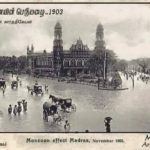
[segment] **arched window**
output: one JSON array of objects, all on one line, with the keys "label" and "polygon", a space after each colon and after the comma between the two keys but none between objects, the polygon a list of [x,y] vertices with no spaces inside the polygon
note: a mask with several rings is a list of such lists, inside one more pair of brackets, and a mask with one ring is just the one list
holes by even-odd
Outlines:
[{"label": "arched window", "polygon": [[77,60],[77,66],[80,67],[82,66],[82,60]]},{"label": "arched window", "polygon": [[84,61],[84,66],[87,66],[87,60]]},{"label": "arched window", "polygon": [[49,58],[48,63],[48,64],[51,68],[52,66],[52,62]]},{"label": "arched window", "polygon": [[71,62],[71,66],[74,67],[76,66],[76,63],[74,59],[72,59]]},{"label": "arched window", "polygon": [[69,61],[67,60],[64,61],[64,66],[67,67],[69,67]]}]

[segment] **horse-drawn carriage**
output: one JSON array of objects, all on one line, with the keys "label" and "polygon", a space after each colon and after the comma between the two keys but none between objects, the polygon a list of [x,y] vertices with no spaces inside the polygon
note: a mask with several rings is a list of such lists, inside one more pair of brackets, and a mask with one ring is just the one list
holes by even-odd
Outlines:
[{"label": "horse-drawn carriage", "polygon": [[6,88],[6,83],[4,79],[2,78],[0,78],[0,88]]},{"label": "horse-drawn carriage", "polygon": [[43,95],[43,93],[42,86],[41,86],[37,84],[36,83],[33,87],[32,91],[31,89],[31,94],[32,96],[35,92],[35,95],[40,95],[38,94]]},{"label": "horse-drawn carriage", "polygon": [[64,112],[69,112],[76,111],[76,105],[74,104],[72,104],[72,99],[71,98],[67,98],[65,99],[56,97],[52,95],[50,95],[49,98],[52,98],[52,103],[55,103],[58,107],[59,105],[60,110],[62,110]]},{"label": "horse-drawn carriage", "polygon": [[66,99],[58,98],[52,95],[50,95],[49,98],[52,98],[52,102],[45,102],[43,105],[43,119],[48,121],[48,118],[51,117],[54,122],[57,123],[61,122],[63,119],[61,112],[61,111],[66,112],[71,112],[73,109],[75,112],[76,108],[75,104],[72,104],[72,99]]},{"label": "horse-drawn carriage", "polygon": [[48,117],[50,117],[54,120],[53,121],[57,123],[62,121],[62,118],[58,111],[58,106],[55,105],[49,102],[45,102],[43,105],[43,119],[47,121],[48,121]]},{"label": "horse-drawn carriage", "polygon": [[17,90],[18,86],[18,81],[12,81],[11,86],[12,89],[16,88]]}]

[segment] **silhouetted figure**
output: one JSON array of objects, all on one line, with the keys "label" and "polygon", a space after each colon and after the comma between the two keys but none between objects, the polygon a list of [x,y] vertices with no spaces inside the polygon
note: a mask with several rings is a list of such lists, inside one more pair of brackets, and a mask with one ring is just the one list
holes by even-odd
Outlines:
[{"label": "silhouetted figure", "polygon": [[25,99],[22,100],[23,107],[23,111],[26,112],[27,110],[27,101],[26,103]]},{"label": "silhouetted figure", "polygon": [[65,130],[65,132],[69,132],[70,130],[70,125],[67,119],[65,122],[64,128]]},{"label": "silhouetted figure", "polygon": [[66,106],[63,100],[63,103],[61,104],[61,108],[65,113],[66,111]]},{"label": "silhouetted figure", "polygon": [[44,109],[43,112],[43,119],[47,121],[48,121],[48,113],[46,109]]},{"label": "silhouetted figure", "polygon": [[58,123],[60,117],[58,113],[59,112],[56,112],[53,117],[54,122],[57,123]]},{"label": "silhouetted figure", "polygon": [[28,93],[30,91],[30,87],[28,85],[27,87]]},{"label": "silhouetted figure", "polygon": [[56,113],[57,113],[57,106],[55,105],[51,105],[50,110],[50,114],[53,115]]},{"label": "silhouetted figure", "polygon": [[35,85],[38,85],[37,79],[35,82]]},{"label": "silhouetted figure", "polygon": [[12,112],[12,108],[11,103],[8,108],[8,113],[11,114]]},{"label": "silhouetted figure", "polygon": [[49,86],[45,85],[45,91],[48,92],[48,87]]},{"label": "silhouetted figure", "polygon": [[2,90],[4,96],[5,93],[5,88],[3,86]]},{"label": "silhouetted figure", "polygon": [[21,103],[22,102],[18,101],[18,106],[17,111],[19,115],[20,115],[20,114],[22,110]]},{"label": "silhouetted figure", "polygon": [[16,80],[19,81],[19,77],[17,75]]},{"label": "silhouetted figure", "polygon": [[20,79],[20,86],[22,86],[22,81]]},{"label": "silhouetted figure", "polygon": [[106,129],[106,132],[109,133],[111,132],[110,121],[113,119],[110,117],[106,117],[104,120],[105,125]]},{"label": "silhouetted figure", "polygon": [[15,105],[13,110],[13,114],[16,116],[18,110],[17,105]]}]

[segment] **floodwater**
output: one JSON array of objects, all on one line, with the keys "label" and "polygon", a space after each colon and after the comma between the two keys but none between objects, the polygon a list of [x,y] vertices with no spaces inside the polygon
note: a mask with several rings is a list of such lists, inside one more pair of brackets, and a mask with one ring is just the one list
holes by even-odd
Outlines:
[{"label": "floodwater", "polygon": [[[85,132],[85,130],[89,130],[89,132],[105,132],[104,117],[112,117],[111,126],[112,132],[150,132],[150,83],[147,84],[140,81],[135,80],[135,87],[133,90],[131,79],[127,80],[122,76],[123,82],[123,86],[129,88],[128,90],[120,91],[106,91],[100,90],[98,91],[96,87],[84,85],[75,84],[71,83],[59,82],[55,80],[44,78],[40,78],[38,79],[25,75],[21,75],[20,78],[22,82],[22,86],[19,86],[17,90],[12,90],[10,84],[11,86],[11,81],[15,79],[16,77],[11,78],[11,74],[6,76],[7,86],[5,94],[4,96],[0,90],[0,132],[64,132],[64,121],[68,120],[71,126],[71,132]],[[42,106],[45,101],[49,101],[49,94],[65,98],[72,98],[73,102],[77,108],[76,112],[64,114],[64,119],[61,124],[55,124],[51,122],[45,122],[43,119],[43,113]],[[28,110],[26,113],[22,112],[19,116],[9,115],[7,110],[9,104],[15,105],[19,101],[23,99],[25,99],[28,103]],[[49,86],[49,91],[42,96],[38,96],[32,95],[27,91],[27,86],[33,86],[36,80],[39,82],[38,83],[44,86],[45,84]]]}]

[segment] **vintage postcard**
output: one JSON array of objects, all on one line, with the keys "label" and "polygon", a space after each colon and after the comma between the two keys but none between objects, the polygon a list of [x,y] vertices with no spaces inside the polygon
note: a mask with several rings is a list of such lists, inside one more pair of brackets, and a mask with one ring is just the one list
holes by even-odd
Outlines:
[{"label": "vintage postcard", "polygon": [[150,3],[127,3],[92,3],[55,2],[51,3],[1,3],[0,6],[0,133],[0,149],[5,149],[9,150],[13,149],[20,150],[35,149],[39,150],[54,149],[71,150],[78,149],[117,149],[133,150],[150,149],[150,143],[150,104],[149,106],[150,95]]}]

